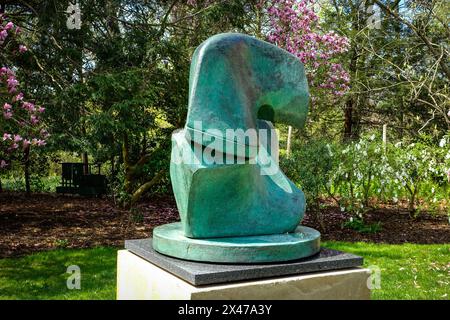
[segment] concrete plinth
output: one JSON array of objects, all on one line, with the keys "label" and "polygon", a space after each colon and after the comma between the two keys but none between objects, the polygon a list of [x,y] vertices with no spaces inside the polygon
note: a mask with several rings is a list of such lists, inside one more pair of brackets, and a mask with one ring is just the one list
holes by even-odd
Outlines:
[{"label": "concrete plinth", "polygon": [[356,267],[333,271],[314,272],[310,273],[224,283],[203,285],[194,285],[157,266],[151,262],[127,250],[120,250],[118,254],[117,279],[117,300],[199,300],[210,299],[251,300],[249,299],[262,300],[268,299],[279,300],[292,299],[296,300],[309,299],[317,300],[340,299],[370,299],[370,291],[367,286],[367,280],[369,276],[369,270]]}]

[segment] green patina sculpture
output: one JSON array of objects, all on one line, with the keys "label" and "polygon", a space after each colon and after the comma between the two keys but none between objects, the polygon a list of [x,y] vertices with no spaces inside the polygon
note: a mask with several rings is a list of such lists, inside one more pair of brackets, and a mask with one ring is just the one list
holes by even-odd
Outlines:
[{"label": "green patina sculpture", "polygon": [[278,167],[278,138],[270,122],[278,122],[300,127],[304,125],[307,113],[309,95],[303,64],[293,55],[273,45],[246,35],[232,33],[213,36],[198,47],[194,54],[191,66],[188,114],[185,128],[177,131],[172,135],[171,180],[182,223],[169,224],[155,228],[153,243],[155,250],[165,254],[181,258],[199,261],[246,263],[293,260],[311,255],[320,250],[320,234],[312,229],[299,226],[305,210],[305,200],[303,192],[288,179]]}]

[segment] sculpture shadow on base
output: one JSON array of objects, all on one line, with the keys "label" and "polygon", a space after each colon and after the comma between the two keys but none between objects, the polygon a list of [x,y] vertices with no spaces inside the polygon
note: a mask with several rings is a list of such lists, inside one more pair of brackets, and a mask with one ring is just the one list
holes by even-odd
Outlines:
[{"label": "sculpture shadow on base", "polygon": [[197,261],[229,263],[259,263],[294,260],[313,255],[320,250],[320,232],[300,225],[305,211],[305,198],[303,192],[285,176],[278,166],[278,138],[272,122],[288,124],[299,128],[304,125],[308,109],[309,93],[303,65],[299,59],[287,52],[271,44],[242,34],[229,33],[212,36],[198,47],[193,56],[190,73],[188,114],[185,128],[173,132],[170,174],[181,222],[160,226],[153,230],[153,248],[160,253],[179,258]]}]

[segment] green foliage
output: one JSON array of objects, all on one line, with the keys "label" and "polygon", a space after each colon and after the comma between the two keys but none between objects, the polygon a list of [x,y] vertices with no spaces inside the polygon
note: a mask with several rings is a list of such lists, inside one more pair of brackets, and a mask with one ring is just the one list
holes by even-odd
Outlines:
[{"label": "green foliage", "polygon": [[332,197],[337,201],[343,211],[352,212],[358,219],[362,219],[364,212],[372,206],[372,202],[376,201],[387,202],[397,204],[402,199],[408,199],[410,212],[418,215],[417,206],[420,198],[420,208],[436,212],[448,209],[448,199],[450,199],[450,190],[447,171],[450,167],[450,140],[448,136],[444,136],[436,141],[426,136],[420,136],[415,143],[404,141],[383,145],[379,136],[373,134],[343,145],[335,144],[320,140],[311,140],[295,146],[290,159],[282,159],[281,164],[287,175],[306,191],[308,204],[316,208],[320,197]]},{"label": "green foliage", "polygon": [[351,219],[343,224],[343,227],[352,229],[357,231],[361,233],[376,233],[380,231],[381,231],[382,227],[381,222],[371,223],[373,224],[368,224],[363,221],[363,219],[357,219],[351,218]]},{"label": "green foliage", "polygon": [[[389,124],[395,138],[412,137],[422,130],[437,137],[450,128],[450,119],[447,114],[449,110],[449,74],[444,61],[448,61],[448,27],[444,16],[448,10],[448,1],[443,0],[429,1],[417,1],[413,0],[399,1],[360,1],[337,0],[321,2],[322,9],[320,13],[324,25],[350,38],[351,48],[343,62],[351,74],[351,91],[338,103],[315,104],[312,111],[313,127],[318,127],[318,134],[345,132],[347,138],[359,139],[360,135],[383,124]],[[391,13],[381,7],[376,3],[384,3]],[[379,26],[369,25],[375,20],[379,20]],[[373,16],[377,10],[381,14],[380,19]],[[373,3],[376,10],[368,10]],[[340,111],[336,116],[336,108]]]},{"label": "green foliage", "polygon": [[333,148],[326,140],[309,140],[299,144],[296,144],[294,150],[289,158],[285,156],[281,158],[280,166],[290,179],[298,183],[304,192],[306,197],[308,206],[313,209],[318,209],[320,196],[328,193],[330,177],[336,164],[336,159],[334,156]]},{"label": "green foliage", "polygon": [[[59,176],[48,176],[44,177],[33,174],[30,178],[30,184],[32,192],[56,192],[56,187],[60,185],[61,177]],[[25,181],[23,176],[18,175],[14,174],[2,178],[2,182],[4,190],[15,191],[25,191]]]},{"label": "green foliage", "polygon": [[448,147],[448,137],[444,136],[438,144],[427,137],[420,137],[417,143],[400,142],[395,144],[389,143],[384,147],[379,138],[373,135],[368,138],[363,138],[346,146],[340,153],[340,163],[332,178],[333,190],[341,196],[340,204],[345,209],[360,214],[368,207],[370,199],[387,200],[397,203],[400,198],[408,198],[410,211],[415,212],[415,207],[418,196],[428,205],[429,209],[436,208],[436,203],[445,202],[449,199],[447,173],[449,167],[450,151]]},{"label": "green foliage", "polygon": [[62,249],[67,247],[69,243],[67,239],[57,239],[55,242],[56,247]]},{"label": "green foliage", "polygon": [[[167,170],[168,153],[171,131],[183,126],[186,116],[190,59],[195,48],[211,35],[223,32],[243,32],[260,38],[271,28],[267,13],[257,0],[199,1],[192,5],[182,1],[102,1],[86,0],[81,2],[82,26],[78,31],[66,28],[66,2],[44,1],[38,3],[6,5],[6,13],[22,26],[25,44],[29,49],[25,58],[4,57],[18,66],[18,77],[23,79],[23,89],[46,108],[44,119],[51,136],[45,149],[47,153],[31,154],[34,190],[54,190],[44,183],[50,165],[59,161],[56,155],[59,151],[88,152],[91,162],[110,162],[109,178],[115,198],[125,202],[130,199],[132,191],[150,180],[162,169]],[[339,60],[351,74],[351,92],[336,101],[314,98],[304,135],[316,138],[300,142],[293,140],[294,149],[290,159],[282,159],[282,167],[293,180],[304,188],[310,209],[316,209],[322,195],[335,197],[343,209],[361,215],[373,200],[397,202],[407,198],[412,212],[430,209],[437,211],[448,205],[449,193],[448,182],[442,176],[442,163],[450,170],[445,148],[436,148],[449,126],[448,75],[445,71],[447,37],[445,19],[448,5],[442,0],[430,2],[397,1],[400,19],[382,10],[381,28],[371,28],[366,24],[370,14],[353,1],[322,2],[318,13],[323,32],[334,30],[340,35],[348,37],[351,45],[349,52]],[[132,178],[130,190],[124,190],[126,168],[122,151],[124,136],[128,136],[130,164],[135,164],[144,154],[152,154],[152,158]],[[369,139],[372,132],[384,123],[389,124],[389,141],[402,141],[401,147],[386,145],[386,155],[380,144],[380,136]],[[168,173],[151,191],[168,192]],[[426,132],[432,137],[428,142],[417,137],[417,132]],[[356,142],[341,146],[342,133]],[[437,56],[425,42],[424,38],[436,45]],[[426,162],[434,162],[435,172],[426,168]],[[3,177],[5,185],[11,185],[10,177]],[[12,174],[21,175],[20,169],[13,169]],[[22,166],[20,156],[14,165]],[[312,89],[316,79],[309,79]],[[19,188],[21,182],[18,178],[15,189]],[[325,147],[334,155],[330,158]],[[415,31],[405,21],[416,27]]]},{"label": "green foliage", "polygon": [[134,207],[130,209],[130,212],[132,220],[135,223],[142,223],[144,219],[144,217],[142,213],[138,208]]},{"label": "green foliage", "polygon": [[[449,184],[447,172],[450,168],[450,136],[445,136],[440,139],[439,145],[435,145],[430,137],[426,136],[422,136],[416,142],[410,143],[400,142],[394,145],[390,145],[389,152],[389,167],[386,169],[393,173],[393,178],[387,179],[387,183],[398,190],[402,187],[403,195],[407,196],[412,214],[416,209],[416,203],[419,197],[433,208],[436,203],[442,200],[449,199]],[[396,191],[392,190],[391,193],[395,195]]]},{"label": "green foliage", "polygon": [[131,195],[126,191],[124,187],[125,185],[124,170],[121,169],[122,164],[121,166],[120,164],[118,169],[117,167],[117,172],[115,176],[113,178],[110,174],[110,178],[111,176],[109,187],[113,196],[113,198],[114,202],[120,206],[124,207],[125,206],[129,203],[131,199]]},{"label": "green foliage", "polygon": [[333,190],[341,196],[340,205],[347,210],[360,214],[369,204],[369,197],[374,194],[372,192],[376,179],[382,178],[382,173],[386,163],[386,159],[383,154],[383,147],[374,134],[368,138],[363,138],[356,142],[351,142],[340,151],[337,155],[340,161],[332,177]]}]

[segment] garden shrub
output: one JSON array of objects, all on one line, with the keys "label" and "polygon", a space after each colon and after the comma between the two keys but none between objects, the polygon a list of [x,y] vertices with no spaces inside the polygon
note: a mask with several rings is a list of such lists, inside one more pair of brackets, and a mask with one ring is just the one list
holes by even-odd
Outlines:
[{"label": "garden shrub", "polygon": [[[349,143],[336,155],[340,162],[334,171],[332,178],[331,176],[333,191],[340,195],[340,205],[343,210],[353,212],[361,218],[362,214],[369,205],[370,198],[375,195],[380,196],[383,191],[383,177],[386,176],[386,169],[387,159],[384,153],[383,147],[376,135],[374,134],[370,136],[361,138],[359,141]],[[378,184],[379,186],[374,193],[373,187]]]},{"label": "garden shrub", "polygon": [[282,157],[280,166],[285,173],[292,181],[296,182],[305,194],[307,205],[311,212],[315,212],[318,215],[319,221],[323,226],[323,220],[319,209],[320,205],[319,201],[321,196],[325,194],[332,196],[330,188],[330,179],[331,173],[336,164],[336,160],[334,156],[336,147],[323,140],[311,140],[296,146],[290,157]]},{"label": "garden shrub", "polygon": [[297,149],[293,151],[289,158],[285,157],[281,158],[281,166],[290,179],[298,183],[305,193],[308,205],[315,208],[318,207],[319,199],[322,194],[326,194],[329,186],[330,174],[335,166],[333,147],[329,144],[322,140],[313,140],[299,145]]},{"label": "garden shrub", "polygon": [[365,223],[362,218],[350,218],[349,220],[342,224],[343,227],[355,230],[361,233],[376,233],[382,230],[382,226],[381,222],[378,222],[370,224]]},{"label": "garden shrub", "polygon": [[[440,140],[439,145],[433,144],[432,140],[426,136],[421,136],[417,142],[413,143],[400,142],[390,146],[389,151],[389,159],[390,171],[394,173],[390,177],[391,186],[395,189],[404,191],[401,193],[408,198],[410,212],[414,214],[417,213],[416,208],[418,198],[422,199],[424,203],[428,204],[429,209],[436,208],[435,204],[443,200],[448,200],[450,196],[448,188],[448,170],[450,170],[450,140],[449,136],[445,136]],[[394,192],[394,198],[397,198]]]},{"label": "garden shrub", "polygon": [[317,209],[319,205],[319,199],[324,196],[332,197],[339,205],[341,210],[352,213],[356,222],[351,224],[353,226],[359,222],[363,223],[363,215],[373,202],[380,202],[397,204],[402,199],[407,199],[410,213],[416,216],[423,208],[432,213],[444,210],[450,215],[449,203],[450,195],[450,138],[447,134],[437,141],[422,135],[413,143],[405,140],[400,142],[383,144],[380,136],[373,134],[364,136],[357,141],[350,142],[342,147],[323,140],[311,140],[295,145],[290,158],[282,157],[281,166],[288,177],[300,186],[305,193],[309,209]]}]

